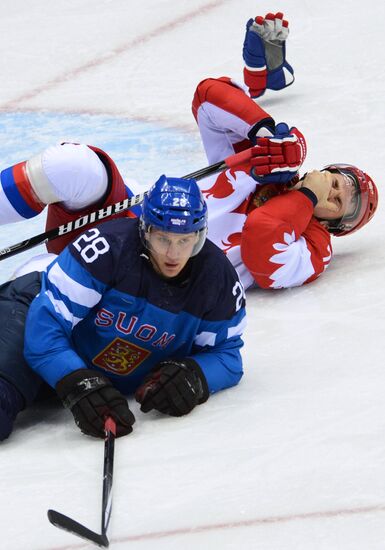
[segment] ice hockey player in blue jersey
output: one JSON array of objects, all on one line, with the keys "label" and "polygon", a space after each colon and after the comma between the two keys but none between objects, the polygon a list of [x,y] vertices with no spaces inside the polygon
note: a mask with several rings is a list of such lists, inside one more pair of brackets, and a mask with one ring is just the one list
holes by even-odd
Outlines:
[{"label": "ice hockey player in blue jersey", "polygon": [[[97,437],[104,437],[104,418],[111,415],[117,423],[117,435],[122,436],[131,432],[135,420],[124,396],[133,393],[143,412],[154,410],[173,416],[186,415],[197,405],[205,402],[210,394],[237,384],[242,376],[241,336],[245,323],[245,304],[243,288],[233,267],[222,251],[207,239],[207,206],[195,181],[162,177],[151,189],[145,199],[140,218],[120,218],[89,229],[66,248],[41,276],[41,289],[30,305],[25,328],[25,357],[31,369],[27,374],[28,384],[15,374],[4,376],[6,383],[25,405],[31,402],[43,380],[54,388],[66,407],[70,408],[77,424],[83,433]],[[21,402],[15,402],[14,413],[21,409]]]}]

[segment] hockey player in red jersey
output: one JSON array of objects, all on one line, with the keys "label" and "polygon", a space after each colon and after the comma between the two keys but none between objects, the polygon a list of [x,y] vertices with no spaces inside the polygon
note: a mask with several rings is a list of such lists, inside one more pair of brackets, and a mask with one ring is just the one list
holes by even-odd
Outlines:
[{"label": "hockey player in red jersey", "polygon": [[[201,187],[206,197],[210,215],[210,238],[225,251],[241,277],[245,288],[255,285],[264,288],[284,288],[298,286],[315,280],[327,267],[332,257],[331,234],[338,236],[350,234],[365,225],[373,216],[378,202],[377,189],[372,179],[357,167],[347,164],[333,164],[299,177],[298,170],[307,155],[305,137],[295,128],[290,128],[284,123],[278,123],[252,99],[262,95],[266,89],[279,90],[293,83],[295,74],[286,60],[285,43],[288,33],[288,24],[280,13],[248,20],[243,50],[245,86],[236,83],[227,77],[203,80],[198,86],[193,99],[192,110],[198,125],[209,162],[214,163],[229,155],[254,145],[261,150],[254,167],[246,164],[201,182]],[[295,157],[289,155],[289,148],[294,142],[298,144]]]},{"label": "hockey player in red jersey", "polygon": [[[294,71],[286,61],[285,44],[289,27],[281,13],[248,20],[243,50],[245,86],[237,84],[227,77],[205,80],[198,85],[193,101],[193,113],[196,118],[209,162],[215,163],[234,153],[254,145],[254,156],[249,163],[200,181],[200,186],[206,196],[209,212],[209,238],[224,251],[237,270],[246,289],[254,285],[264,288],[288,288],[313,281],[326,269],[332,255],[330,234],[346,235],[360,228],[370,220],[377,206],[377,191],[374,183],[367,174],[354,166],[333,164],[320,171],[315,170],[300,178],[298,172],[306,156],[306,140],[299,130],[276,121],[252,99],[262,95],[266,89],[279,90],[293,83]],[[27,161],[8,168],[1,173],[0,200],[0,224],[34,217],[48,204],[47,230],[132,195],[132,182],[124,182],[114,162],[105,152],[93,147],[68,143],[51,147]],[[70,233],[64,237],[48,242],[47,249],[58,254],[77,234]]]}]

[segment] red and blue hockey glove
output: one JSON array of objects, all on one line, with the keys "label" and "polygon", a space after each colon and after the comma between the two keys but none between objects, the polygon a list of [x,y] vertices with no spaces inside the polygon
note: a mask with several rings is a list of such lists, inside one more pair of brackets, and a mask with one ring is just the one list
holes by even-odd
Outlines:
[{"label": "red and blue hockey glove", "polygon": [[172,359],[161,361],[145,378],[141,386],[136,390],[135,395],[136,401],[141,404],[141,411],[146,413],[153,409],[171,416],[180,416],[188,414],[196,405],[204,402],[209,398],[209,393],[206,380],[198,364],[192,358],[187,358],[182,360]]},{"label": "red and blue hockey glove", "polygon": [[297,174],[300,167],[304,161],[306,156],[306,142],[304,137],[298,129],[293,127],[289,129],[286,123],[280,123],[276,125],[275,134],[271,137],[260,137],[256,138],[256,144],[252,149],[252,156],[250,159],[251,168],[250,175],[257,181],[262,184],[269,183],[280,183],[284,184],[290,182]]},{"label": "red and blue hockey glove", "polygon": [[275,14],[269,13],[264,17],[260,16],[248,21],[246,27],[246,33],[243,46],[243,58],[245,63],[244,74],[244,80],[249,89],[251,97],[255,98],[261,96],[264,92],[266,88],[274,90],[279,90],[288,86],[294,82],[294,71],[290,64],[286,61],[286,47],[285,43],[289,33],[289,29],[288,22],[283,19],[283,14],[279,12]]},{"label": "red and blue hockey glove", "polygon": [[128,406],[126,398],[113,386],[110,380],[95,370],[89,369],[79,369],[66,376],[57,383],[56,390],[65,407],[70,409],[77,425],[84,434],[95,437],[104,438],[105,434],[104,429],[105,419],[108,415],[116,421],[116,436],[120,437],[131,433],[135,418]]}]

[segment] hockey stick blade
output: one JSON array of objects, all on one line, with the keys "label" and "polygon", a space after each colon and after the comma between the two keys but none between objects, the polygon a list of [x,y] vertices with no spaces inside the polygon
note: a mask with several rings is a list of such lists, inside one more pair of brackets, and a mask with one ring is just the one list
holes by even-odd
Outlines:
[{"label": "hockey stick blade", "polygon": [[100,547],[106,548],[110,545],[106,534],[99,534],[91,530],[74,520],[63,514],[54,510],[50,509],[47,513],[50,523],[57,527],[69,532],[82,538],[86,540],[94,543]]}]

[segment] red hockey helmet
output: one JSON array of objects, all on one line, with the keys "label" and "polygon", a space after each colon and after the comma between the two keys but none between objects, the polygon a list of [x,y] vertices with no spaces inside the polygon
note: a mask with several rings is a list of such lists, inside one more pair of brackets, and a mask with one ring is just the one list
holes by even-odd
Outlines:
[{"label": "red hockey helmet", "polygon": [[356,191],[356,206],[353,212],[336,220],[328,220],[328,229],[334,236],[343,236],[358,230],[371,220],[377,208],[378,202],[378,192],[376,186],[370,176],[355,166],[347,164],[332,164],[323,168],[323,170],[341,174],[349,179],[353,184]]}]

